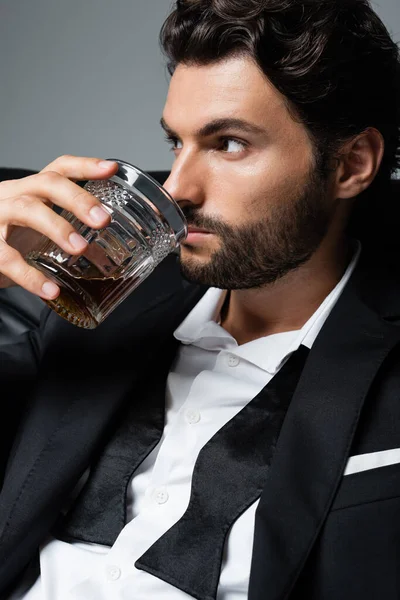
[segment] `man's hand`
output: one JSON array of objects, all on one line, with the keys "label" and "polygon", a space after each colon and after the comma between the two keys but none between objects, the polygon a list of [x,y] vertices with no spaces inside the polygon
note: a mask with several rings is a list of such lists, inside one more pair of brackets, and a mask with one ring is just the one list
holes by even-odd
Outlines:
[{"label": "man's hand", "polygon": [[101,228],[108,224],[111,216],[103,209],[99,200],[74,182],[81,180],[94,180],[107,179],[116,173],[118,167],[115,162],[107,162],[97,158],[79,157],[66,155],[58,158],[38,173],[19,179],[0,182],[0,289],[16,284],[45,299],[53,299],[59,295],[59,287],[46,279],[45,275],[29,265],[23,258],[43,234],[68,253],[78,255],[86,251],[87,243],[65,219],[52,210],[52,206],[56,205],[73,213],[80,221],[93,228]]}]

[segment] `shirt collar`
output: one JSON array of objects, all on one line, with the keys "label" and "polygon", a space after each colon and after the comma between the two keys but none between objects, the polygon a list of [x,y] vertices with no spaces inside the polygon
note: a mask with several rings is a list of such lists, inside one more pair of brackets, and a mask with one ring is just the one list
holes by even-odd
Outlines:
[{"label": "shirt collar", "polygon": [[[184,344],[192,344],[204,337],[211,331],[219,332],[217,330],[226,331],[219,327],[216,323],[228,291],[210,287],[180,325],[174,332],[174,337]],[[216,328],[210,328],[210,324],[216,326]],[[228,333],[224,332],[230,337]]]},{"label": "shirt collar", "polygon": [[287,358],[302,345],[311,348],[319,332],[344,289],[356,266],[361,252],[361,243],[356,241],[356,247],[351,261],[341,279],[309,319],[300,330],[273,334],[239,346],[232,336],[216,323],[228,291],[210,287],[201,299],[184,320],[174,333],[175,338],[185,344],[191,344],[210,350],[226,349],[228,344],[230,352],[256,365],[271,374],[275,374]]}]

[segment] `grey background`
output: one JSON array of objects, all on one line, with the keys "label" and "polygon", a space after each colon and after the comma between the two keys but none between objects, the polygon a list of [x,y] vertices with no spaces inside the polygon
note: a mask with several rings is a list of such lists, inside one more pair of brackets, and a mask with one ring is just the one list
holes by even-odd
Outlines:
[{"label": "grey background", "polygon": [[[0,0],[0,116],[0,166],[40,169],[61,154],[121,158],[146,169],[170,169],[173,157],[164,141],[159,123],[168,88],[168,76],[158,42],[159,30],[173,3],[167,0]],[[372,3],[396,40],[400,42],[400,0],[380,0]]]}]

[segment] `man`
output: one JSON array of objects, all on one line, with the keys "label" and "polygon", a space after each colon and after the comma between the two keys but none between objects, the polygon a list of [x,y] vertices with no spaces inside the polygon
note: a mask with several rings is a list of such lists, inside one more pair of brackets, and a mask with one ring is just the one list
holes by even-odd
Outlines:
[{"label": "man", "polygon": [[[0,510],[0,583],[3,597],[23,600],[114,599],[284,600],[303,597],[314,600],[388,600],[400,598],[400,413],[399,392],[400,294],[398,272],[387,254],[375,252],[373,230],[362,240],[350,236],[348,224],[355,210],[362,210],[369,191],[385,211],[383,191],[396,167],[399,148],[399,50],[366,0],[180,0],[160,32],[172,77],[161,122],[176,158],[165,186],[180,205],[189,223],[189,234],[181,247],[179,259],[169,257],[98,329],[85,332],[45,309],[41,327],[2,349],[2,382],[13,385],[12,414],[2,433],[5,461]],[[101,227],[108,221],[97,200],[75,183],[80,180],[111,177],[116,165],[67,155],[56,160],[39,174],[0,185],[1,265],[4,287],[12,281],[45,299],[57,298],[58,289],[22,260],[33,230],[47,235],[70,253],[84,253],[86,246],[69,225],[47,205],[52,203],[73,211],[86,224]]]}]

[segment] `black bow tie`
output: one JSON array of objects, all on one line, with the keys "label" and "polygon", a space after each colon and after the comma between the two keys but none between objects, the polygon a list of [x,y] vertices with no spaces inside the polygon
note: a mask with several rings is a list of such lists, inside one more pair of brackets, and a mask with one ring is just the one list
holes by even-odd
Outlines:
[{"label": "black bow tie", "polygon": [[[200,452],[193,473],[190,502],[182,518],[153,544],[145,554],[136,561],[135,566],[171,584],[199,600],[215,600],[223,557],[224,546],[228,532],[239,516],[258,499],[268,483],[268,472],[285,415],[297,385],[309,352],[305,346],[299,346],[268,384],[241,411],[216,433]],[[60,524],[56,535],[64,539],[75,539],[112,546],[125,524],[125,491],[133,472],[155,446],[162,435],[166,376],[165,372],[152,385],[140,404],[130,408],[129,413],[124,415],[122,424],[92,469],[89,481],[79,496],[73,509]]]}]

